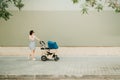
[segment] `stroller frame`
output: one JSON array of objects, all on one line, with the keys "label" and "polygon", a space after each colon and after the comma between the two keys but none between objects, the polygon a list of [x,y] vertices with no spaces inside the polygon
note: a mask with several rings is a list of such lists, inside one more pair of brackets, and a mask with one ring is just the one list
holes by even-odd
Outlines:
[{"label": "stroller frame", "polygon": [[[42,52],[41,60],[44,61],[50,60],[49,56],[52,58],[50,59],[54,59],[56,61],[60,60],[59,59],[59,57],[55,54],[56,52],[57,51],[53,52],[50,51],[54,49],[49,49],[51,48],[47,47],[44,41],[40,41],[40,45]],[[55,48],[54,50],[56,50]]]}]

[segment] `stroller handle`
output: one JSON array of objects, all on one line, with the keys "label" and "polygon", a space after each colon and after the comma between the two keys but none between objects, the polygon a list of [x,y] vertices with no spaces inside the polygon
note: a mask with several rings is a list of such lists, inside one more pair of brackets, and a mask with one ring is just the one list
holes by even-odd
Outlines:
[{"label": "stroller handle", "polygon": [[45,42],[43,41],[39,41],[40,44],[45,44]]}]

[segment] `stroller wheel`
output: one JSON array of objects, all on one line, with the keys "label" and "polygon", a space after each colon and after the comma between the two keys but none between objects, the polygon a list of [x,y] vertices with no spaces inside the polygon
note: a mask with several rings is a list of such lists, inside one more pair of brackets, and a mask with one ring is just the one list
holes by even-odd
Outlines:
[{"label": "stroller wheel", "polygon": [[48,60],[47,59],[47,58],[44,54],[42,57],[41,55],[41,60],[44,61]]},{"label": "stroller wheel", "polygon": [[57,61],[59,60],[59,57],[56,55],[55,54],[54,60]]}]

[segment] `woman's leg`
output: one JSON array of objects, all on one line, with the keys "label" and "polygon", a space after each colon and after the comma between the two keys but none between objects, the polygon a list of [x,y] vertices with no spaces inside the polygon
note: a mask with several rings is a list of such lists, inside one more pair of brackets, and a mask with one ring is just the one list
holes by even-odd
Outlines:
[{"label": "woman's leg", "polygon": [[28,55],[28,59],[31,59],[32,55],[31,53]]},{"label": "woman's leg", "polygon": [[32,59],[35,59],[34,54],[35,54],[35,50],[32,50]]},{"label": "woman's leg", "polygon": [[31,59],[32,54],[30,52],[29,56]]}]

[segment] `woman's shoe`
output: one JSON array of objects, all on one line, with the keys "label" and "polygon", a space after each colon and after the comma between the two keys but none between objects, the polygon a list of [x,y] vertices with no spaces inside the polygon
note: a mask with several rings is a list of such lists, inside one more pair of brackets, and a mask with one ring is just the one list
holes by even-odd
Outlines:
[{"label": "woman's shoe", "polygon": [[37,59],[34,58],[31,60],[35,61]]}]

